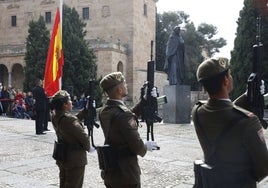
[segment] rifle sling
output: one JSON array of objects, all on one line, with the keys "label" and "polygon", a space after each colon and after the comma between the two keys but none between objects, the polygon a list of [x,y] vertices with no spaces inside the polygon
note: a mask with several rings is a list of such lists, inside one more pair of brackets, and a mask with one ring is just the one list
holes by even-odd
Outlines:
[{"label": "rifle sling", "polygon": [[200,130],[204,136],[205,140],[205,141],[208,145],[212,146],[212,150],[208,158],[207,157],[207,161],[211,161],[210,160],[216,153],[219,147],[218,147],[222,139],[234,126],[241,118],[242,117],[239,117],[232,119],[228,125],[224,127],[222,131],[218,137],[217,138],[215,142],[214,147],[213,146],[213,145],[209,140],[204,130],[202,125],[200,124],[198,116],[198,110],[202,105],[203,104],[199,104],[195,111],[196,111],[196,120],[197,124],[200,129]]}]

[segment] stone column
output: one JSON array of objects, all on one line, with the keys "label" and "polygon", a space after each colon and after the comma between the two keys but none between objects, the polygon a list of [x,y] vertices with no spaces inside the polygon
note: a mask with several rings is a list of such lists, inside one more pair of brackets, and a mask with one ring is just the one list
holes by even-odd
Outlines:
[{"label": "stone column", "polygon": [[167,102],[168,103],[163,106],[163,121],[166,123],[185,124],[189,124],[191,121],[191,97],[190,86],[186,85],[167,85],[165,86],[164,87],[164,94],[165,94],[167,98]]},{"label": "stone column", "polygon": [[11,86],[12,84],[12,72],[8,72],[8,86]]}]

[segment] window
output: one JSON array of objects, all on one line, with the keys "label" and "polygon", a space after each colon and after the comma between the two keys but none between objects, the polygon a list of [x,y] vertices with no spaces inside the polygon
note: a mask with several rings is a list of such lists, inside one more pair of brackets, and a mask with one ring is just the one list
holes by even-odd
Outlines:
[{"label": "window", "polygon": [[144,8],[143,6],[144,10],[144,16],[147,16],[147,4],[144,4]]},{"label": "window", "polygon": [[117,65],[117,71],[121,72],[122,74],[123,72],[123,64],[120,60]]},{"label": "window", "polygon": [[16,20],[16,16],[11,16],[11,25],[12,27],[16,27],[17,25]]},{"label": "window", "polygon": [[85,20],[89,20],[89,7],[85,7],[87,8],[83,8],[83,10],[82,15],[83,13],[82,18]]},{"label": "window", "polygon": [[47,23],[51,23],[51,12],[45,12],[45,22]]}]

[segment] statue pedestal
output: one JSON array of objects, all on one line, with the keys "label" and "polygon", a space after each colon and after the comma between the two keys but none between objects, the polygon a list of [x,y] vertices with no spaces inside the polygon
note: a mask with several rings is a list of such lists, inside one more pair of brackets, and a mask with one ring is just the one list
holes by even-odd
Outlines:
[{"label": "statue pedestal", "polygon": [[163,120],[166,124],[167,123],[187,124],[191,122],[191,97],[190,86],[186,85],[168,85],[164,86],[164,94],[166,95],[167,99],[167,104],[163,105]]}]

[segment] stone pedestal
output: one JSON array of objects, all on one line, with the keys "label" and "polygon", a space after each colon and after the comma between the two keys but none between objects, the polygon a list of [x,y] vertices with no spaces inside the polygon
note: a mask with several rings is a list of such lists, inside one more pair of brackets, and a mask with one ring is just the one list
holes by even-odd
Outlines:
[{"label": "stone pedestal", "polygon": [[191,121],[191,97],[190,86],[186,85],[168,85],[164,86],[164,94],[166,95],[168,104],[163,105],[163,120],[165,123],[186,124],[190,123]]}]

